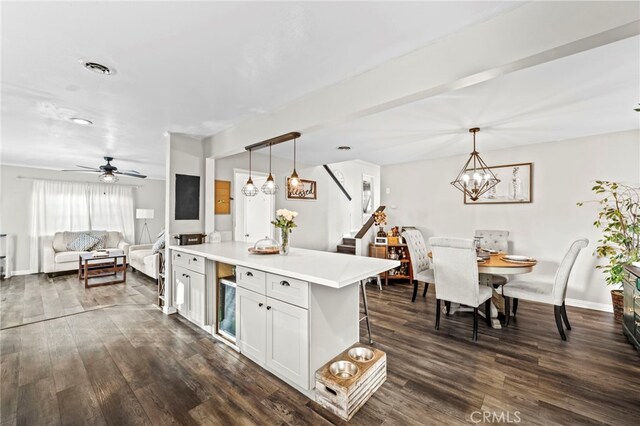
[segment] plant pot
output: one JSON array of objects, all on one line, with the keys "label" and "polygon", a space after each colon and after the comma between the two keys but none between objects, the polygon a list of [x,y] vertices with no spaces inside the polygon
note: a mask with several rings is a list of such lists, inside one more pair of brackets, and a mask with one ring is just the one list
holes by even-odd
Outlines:
[{"label": "plant pot", "polygon": [[611,290],[611,294],[613,306],[614,314],[614,318],[616,322],[622,323],[623,318],[624,306],[624,299],[622,290]]}]

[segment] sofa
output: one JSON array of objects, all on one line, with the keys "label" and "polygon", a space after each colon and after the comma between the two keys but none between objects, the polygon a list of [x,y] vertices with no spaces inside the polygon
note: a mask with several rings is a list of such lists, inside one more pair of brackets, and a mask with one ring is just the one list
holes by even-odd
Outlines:
[{"label": "sofa", "polygon": [[160,254],[153,251],[153,244],[144,244],[140,245],[131,245],[129,248],[129,253],[128,260],[131,267],[135,270],[141,272],[150,277],[157,280],[160,269]]},{"label": "sofa", "polygon": [[76,251],[68,249],[68,245],[73,241],[81,234],[95,234],[102,233],[106,234],[105,247],[108,251],[128,255],[128,251],[130,244],[125,241],[121,232],[115,231],[90,231],[70,232],[56,232],[53,237],[47,237],[43,239],[43,272],[50,274],[63,271],[78,270],[78,265],[79,255],[89,251]]}]

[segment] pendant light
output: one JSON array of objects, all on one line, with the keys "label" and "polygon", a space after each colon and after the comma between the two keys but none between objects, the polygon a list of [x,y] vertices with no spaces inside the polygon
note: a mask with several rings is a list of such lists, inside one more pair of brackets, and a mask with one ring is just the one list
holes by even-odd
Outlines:
[{"label": "pendant light", "polygon": [[258,189],[253,182],[251,174],[252,168],[251,160],[252,156],[252,152],[250,148],[249,150],[249,177],[245,185],[241,190],[244,195],[250,197],[257,195],[258,191]]},{"label": "pendant light", "polygon": [[456,178],[451,184],[467,195],[473,201],[477,201],[479,197],[498,184],[500,181],[481,158],[476,148],[476,133],[480,131],[480,128],[472,128],[468,131],[473,134],[473,149],[468,160],[464,165]]},{"label": "pendant light", "polygon": [[273,195],[277,193],[278,188],[271,173],[271,144],[269,144],[269,174],[267,179],[265,183],[263,184],[261,189],[264,194],[269,195]]},{"label": "pendant light", "polygon": [[296,192],[302,190],[303,188],[302,180],[299,177],[296,170],[296,138],[294,138],[294,158],[293,171],[291,175],[288,180],[289,190],[292,192]]}]

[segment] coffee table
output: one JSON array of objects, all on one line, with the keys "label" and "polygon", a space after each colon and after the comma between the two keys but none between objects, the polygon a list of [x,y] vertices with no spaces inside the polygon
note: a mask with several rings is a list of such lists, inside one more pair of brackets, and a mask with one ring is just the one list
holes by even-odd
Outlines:
[{"label": "coffee table", "polygon": [[[115,284],[124,283],[126,279],[126,270],[127,264],[126,259],[126,255],[119,253],[110,253],[106,255],[97,256],[92,253],[84,253],[79,255],[78,280],[84,280],[84,288],[89,288]],[[89,285],[89,279],[108,276],[112,276],[116,277],[119,272],[123,273],[120,280],[116,279],[106,282],[101,282],[93,285]]]}]

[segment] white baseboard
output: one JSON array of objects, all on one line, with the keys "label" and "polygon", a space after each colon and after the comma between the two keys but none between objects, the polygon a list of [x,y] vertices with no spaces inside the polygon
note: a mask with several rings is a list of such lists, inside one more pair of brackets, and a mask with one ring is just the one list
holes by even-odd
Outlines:
[{"label": "white baseboard", "polygon": [[611,304],[598,303],[581,300],[575,299],[571,299],[567,298],[565,301],[566,305],[570,306],[583,308],[601,311],[608,312],[613,312],[613,308]]},{"label": "white baseboard", "polygon": [[34,274],[38,273],[30,270],[17,270],[15,271],[11,271],[11,276],[27,275]]}]

